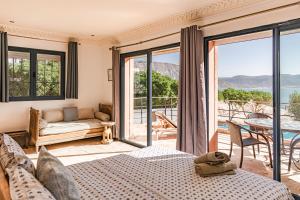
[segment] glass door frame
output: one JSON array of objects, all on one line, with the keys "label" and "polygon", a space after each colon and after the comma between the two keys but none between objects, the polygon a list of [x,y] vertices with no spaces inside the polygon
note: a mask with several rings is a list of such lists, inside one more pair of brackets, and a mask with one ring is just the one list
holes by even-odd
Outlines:
[{"label": "glass door frame", "polygon": [[125,62],[126,58],[137,56],[146,55],[147,57],[147,146],[151,146],[152,144],[152,52],[162,50],[178,47],[180,46],[180,43],[174,43],[166,45],[152,48],[137,51],[125,53],[120,54],[120,137],[120,141],[130,144],[134,146],[142,148],[147,147],[144,145],[142,145],[132,141],[126,139],[125,136],[125,81],[126,80],[125,73]]},{"label": "glass door frame", "polygon": [[[280,35],[281,31],[295,29],[300,27],[300,19],[295,19],[284,22],[271,24],[253,28],[237,31],[206,37],[204,39],[204,61],[205,71],[206,93],[206,109],[209,110],[209,73],[209,42],[211,41],[233,37],[255,33],[267,31],[273,31],[273,45],[272,49],[273,53],[273,71],[272,75],[273,95],[273,163],[273,179],[281,182],[281,148],[281,142],[280,111]],[[207,139],[209,136],[209,112],[207,112]],[[209,139],[208,138],[207,144],[207,151],[209,151]]]}]

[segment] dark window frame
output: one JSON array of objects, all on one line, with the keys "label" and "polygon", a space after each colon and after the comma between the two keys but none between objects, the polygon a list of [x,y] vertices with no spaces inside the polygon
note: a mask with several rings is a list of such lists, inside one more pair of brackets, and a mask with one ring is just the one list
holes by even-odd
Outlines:
[{"label": "dark window frame", "polygon": [[[9,97],[10,102],[11,101],[31,101],[50,100],[64,100],[65,98],[65,52],[49,50],[39,49],[27,48],[23,47],[9,46],[7,51],[25,52],[30,53],[30,94],[29,96],[17,97]],[[58,96],[38,96],[36,95],[37,87],[36,89],[37,77],[37,55],[40,54],[55,55],[60,56],[61,60],[60,73],[60,95]]]},{"label": "dark window frame", "polygon": [[151,78],[147,78],[147,133],[147,146],[152,146],[152,116],[151,118],[152,112],[152,81],[151,77],[152,72],[152,52],[162,50],[180,47],[180,43],[178,41],[177,43],[173,43],[161,46],[131,52],[123,53],[120,56],[120,130],[119,137],[122,142],[135,146],[139,148],[143,148],[146,147],[146,146],[126,139],[125,136],[125,125],[124,121],[125,117],[125,59],[129,57],[139,56],[142,55],[146,55],[147,57],[147,77]]}]

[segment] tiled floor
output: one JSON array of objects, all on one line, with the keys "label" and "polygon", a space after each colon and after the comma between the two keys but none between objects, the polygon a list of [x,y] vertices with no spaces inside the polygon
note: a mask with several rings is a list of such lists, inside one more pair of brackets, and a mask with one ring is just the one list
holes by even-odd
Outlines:
[{"label": "tiled floor", "polygon": [[[123,153],[128,152],[139,149],[139,148],[120,142],[116,141],[110,144],[106,145],[101,144],[99,138],[91,138],[93,139],[88,139],[70,142],[52,145],[46,146],[50,153],[54,155],[61,160],[64,165],[69,165],[77,163],[84,162],[116,155]],[[25,149],[26,154],[32,159],[34,163],[36,163],[38,156],[35,152],[35,148]]]}]

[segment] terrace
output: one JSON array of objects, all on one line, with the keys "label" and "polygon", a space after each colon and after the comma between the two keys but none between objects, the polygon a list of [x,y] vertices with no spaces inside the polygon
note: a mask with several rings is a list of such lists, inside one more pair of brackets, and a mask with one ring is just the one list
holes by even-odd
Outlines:
[{"label": "terrace", "polygon": [[[231,120],[235,121],[249,129],[249,125],[246,124],[245,121],[249,115],[255,111],[272,116],[272,107],[270,101],[266,102],[252,102],[254,101],[245,102],[234,100],[230,100],[226,101],[219,101],[218,116],[217,139],[217,150],[229,154],[230,146],[230,134],[225,120]],[[285,153],[282,154],[281,159],[281,169],[283,182],[295,193],[300,193],[300,173],[299,169],[300,165],[299,161],[300,157],[300,151],[296,149],[293,153],[292,162],[290,172],[288,169],[290,150],[290,142],[293,137],[298,134],[297,132],[283,131]],[[259,154],[256,146],[256,158],[254,158],[252,148],[247,146],[244,151],[244,162],[242,168],[248,171],[272,178],[272,169],[269,164],[268,152],[266,146],[260,145]],[[137,143],[142,143],[146,144],[147,136],[139,133],[145,133],[147,128],[146,107],[142,105],[146,98],[135,98],[136,104],[134,112],[135,122],[133,125],[134,133],[129,139]],[[176,149],[176,128],[169,128],[159,127],[159,133],[158,138],[156,133],[157,125],[157,121],[153,121],[153,132],[152,137],[153,145],[158,145],[169,148]],[[173,97],[153,97],[153,99],[157,99],[160,104],[153,104],[153,112],[157,112],[161,113],[169,119],[176,123],[177,116],[177,106],[173,103],[178,101]],[[292,121],[296,118],[293,114],[288,111],[290,106],[288,103],[284,103],[281,110],[282,116],[285,120]],[[237,163],[239,163],[241,154],[240,151],[240,147],[234,145],[233,150],[232,159]],[[243,137],[250,137],[247,133],[243,131]],[[274,142],[270,139],[271,146]],[[295,123],[299,123],[296,120]]]}]

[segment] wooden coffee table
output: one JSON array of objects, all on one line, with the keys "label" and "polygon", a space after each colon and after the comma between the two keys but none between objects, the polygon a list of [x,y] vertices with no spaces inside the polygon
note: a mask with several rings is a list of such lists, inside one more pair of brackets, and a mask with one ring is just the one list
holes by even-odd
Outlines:
[{"label": "wooden coffee table", "polygon": [[104,122],[105,121],[101,122],[101,126],[102,125],[104,126],[103,137],[101,143],[104,144],[109,144],[113,141],[112,134],[112,128],[115,124],[115,122],[110,121]]}]

